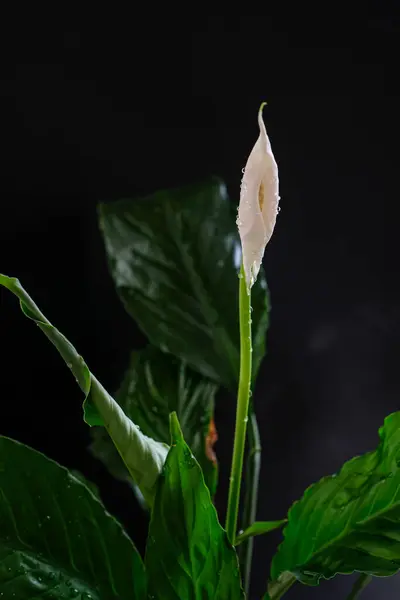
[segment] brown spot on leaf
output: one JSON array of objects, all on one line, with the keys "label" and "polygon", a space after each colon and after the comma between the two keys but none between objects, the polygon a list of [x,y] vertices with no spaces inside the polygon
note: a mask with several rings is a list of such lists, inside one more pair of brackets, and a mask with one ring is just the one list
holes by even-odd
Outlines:
[{"label": "brown spot on leaf", "polygon": [[207,458],[215,464],[217,463],[217,458],[213,448],[215,444],[218,439],[218,435],[213,417],[212,417],[209,424],[209,428],[208,433],[205,439],[205,450]]}]

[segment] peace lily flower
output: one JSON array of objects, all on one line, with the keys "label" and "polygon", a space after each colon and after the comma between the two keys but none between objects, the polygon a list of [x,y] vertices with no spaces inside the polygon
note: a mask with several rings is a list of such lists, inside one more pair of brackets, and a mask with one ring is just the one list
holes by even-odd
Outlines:
[{"label": "peace lily flower", "polygon": [[274,229],[278,212],[279,194],[278,168],[272,152],[271,146],[262,117],[262,110],[266,103],[263,103],[259,109],[258,120],[260,135],[250,154],[243,172],[237,222],[242,248],[243,263],[247,287],[249,292],[256,279],[259,272],[265,248],[271,237]]}]

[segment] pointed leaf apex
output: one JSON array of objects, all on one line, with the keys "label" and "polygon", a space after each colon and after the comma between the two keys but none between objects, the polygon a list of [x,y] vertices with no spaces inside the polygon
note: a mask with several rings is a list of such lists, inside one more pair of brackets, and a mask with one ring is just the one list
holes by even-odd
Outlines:
[{"label": "pointed leaf apex", "polygon": [[176,412],[172,412],[171,414],[170,412],[170,426],[171,440],[171,444],[175,444],[178,440],[179,441],[183,440],[183,436],[179,421]]}]

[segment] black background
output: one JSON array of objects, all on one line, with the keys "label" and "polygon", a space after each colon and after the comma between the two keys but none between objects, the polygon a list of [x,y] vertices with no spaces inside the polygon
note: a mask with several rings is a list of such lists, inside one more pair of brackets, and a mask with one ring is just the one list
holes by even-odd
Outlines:
[{"label": "black background", "polygon": [[[399,408],[400,388],[399,372],[400,328],[398,260],[398,51],[399,22],[392,17],[332,14],[324,15],[278,19],[272,16],[151,18],[129,20],[122,15],[117,24],[64,27],[5,27],[1,64],[1,122],[0,272],[19,277],[43,311],[73,342],[110,392],[116,389],[131,349],[143,346],[144,340],[120,304],[107,271],[96,219],[96,203],[198,181],[214,173],[226,179],[233,202],[238,200],[241,170],[258,135],[256,117],[261,100],[269,102],[263,114],[280,169],[282,211],[264,261],[272,297],[271,326],[268,335],[268,355],[263,364],[255,395],[264,446],[259,519],[279,518],[310,483],[338,468],[347,458],[375,447],[378,429],[385,415]],[[70,468],[77,468],[99,485],[106,505],[124,524],[142,550],[147,522],[128,489],[115,481],[86,451],[90,435],[81,418],[81,394],[65,366],[41,333],[20,314],[15,298],[5,292],[0,293],[1,384],[1,433],[34,446]],[[223,401],[217,411],[221,481],[217,502],[222,517],[225,505],[235,409]],[[257,539],[252,598],[260,598],[265,589],[269,561],[281,534]],[[344,598],[351,586],[351,577],[326,582],[317,589],[294,587],[287,598]],[[364,598],[397,598],[398,579],[376,581],[364,592]]]}]

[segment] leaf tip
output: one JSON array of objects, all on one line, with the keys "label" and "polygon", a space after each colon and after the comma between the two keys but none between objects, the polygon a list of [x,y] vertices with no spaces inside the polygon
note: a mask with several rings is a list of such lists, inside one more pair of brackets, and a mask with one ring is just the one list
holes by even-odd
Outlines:
[{"label": "leaf tip", "polygon": [[13,291],[13,288],[19,285],[19,280],[16,278],[10,277],[0,273],[0,285],[4,286],[5,287],[11,291]]},{"label": "leaf tip", "polygon": [[171,414],[170,412],[170,423],[171,443],[172,445],[179,441],[183,440],[183,436],[179,421],[176,412],[172,412]]}]

